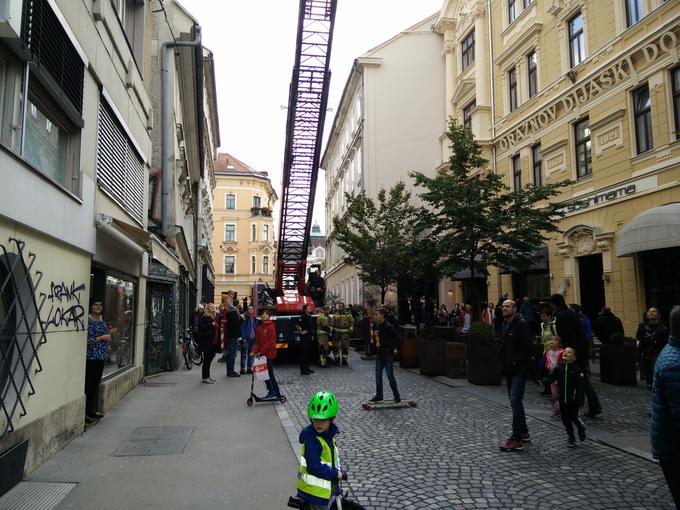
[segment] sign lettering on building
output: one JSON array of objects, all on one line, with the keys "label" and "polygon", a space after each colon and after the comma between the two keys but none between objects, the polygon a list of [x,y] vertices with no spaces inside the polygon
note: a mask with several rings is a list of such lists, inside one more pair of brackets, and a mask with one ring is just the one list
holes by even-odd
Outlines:
[{"label": "sign lettering on building", "polygon": [[618,83],[629,79],[637,70],[634,62],[633,55],[643,57],[639,67],[645,67],[666,53],[672,57],[677,50],[678,38],[672,29],[663,33],[655,42],[648,44],[634,53],[626,56],[603,70],[596,75],[579,85],[555,102],[542,110],[499,140],[500,150],[506,150],[521,142],[530,136],[540,131],[562,115],[600,95]]},{"label": "sign lettering on building", "polygon": [[582,210],[636,194],[656,187],[658,180],[656,176],[652,176],[612,188],[598,191],[575,199],[564,204],[567,214],[582,211]]}]

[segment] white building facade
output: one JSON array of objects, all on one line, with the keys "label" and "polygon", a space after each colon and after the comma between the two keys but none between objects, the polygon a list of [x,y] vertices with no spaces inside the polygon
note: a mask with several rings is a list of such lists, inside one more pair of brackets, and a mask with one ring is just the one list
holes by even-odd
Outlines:
[{"label": "white building facade", "polygon": [[[358,269],[343,262],[344,255],[335,240],[332,219],[343,215],[346,209],[345,193],[356,194],[363,192],[375,200],[380,189],[388,189],[402,179],[412,191],[408,173],[415,170],[432,175],[442,162],[441,138],[445,124],[444,91],[445,60],[441,51],[441,36],[431,29],[438,16],[434,15],[411,27],[356,59],[345,87],[322,160],[322,166],[326,171],[327,186],[326,207],[327,242],[326,249],[326,278],[327,290],[346,303],[361,304],[365,302],[366,285],[358,278]],[[385,299],[396,304],[396,294],[393,288]]]}]

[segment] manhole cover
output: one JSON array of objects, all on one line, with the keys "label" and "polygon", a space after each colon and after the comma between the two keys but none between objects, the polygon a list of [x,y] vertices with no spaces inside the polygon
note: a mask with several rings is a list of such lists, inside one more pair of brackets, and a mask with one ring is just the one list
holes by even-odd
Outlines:
[{"label": "manhole cover", "polygon": [[15,510],[20,509],[43,510],[53,510],[64,499],[77,484],[73,483],[51,482],[21,482],[2,497],[0,499],[0,510]]},{"label": "manhole cover", "polygon": [[178,385],[176,384],[178,383],[162,382],[145,382],[141,384],[141,386],[146,387],[170,387]]},{"label": "manhole cover", "polygon": [[181,454],[183,451],[193,430],[193,427],[178,426],[158,426],[154,427],[138,427],[129,438],[122,443],[112,456],[139,456],[172,455]]}]

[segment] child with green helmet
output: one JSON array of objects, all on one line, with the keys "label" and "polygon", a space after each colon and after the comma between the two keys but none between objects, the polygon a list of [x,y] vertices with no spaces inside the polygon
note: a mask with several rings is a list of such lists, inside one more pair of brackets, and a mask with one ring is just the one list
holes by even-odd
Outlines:
[{"label": "child with green helmet", "polygon": [[301,448],[297,487],[298,497],[306,501],[310,510],[326,510],[333,495],[334,484],[343,479],[338,452],[334,438],[340,432],[334,421],[338,411],[338,401],[331,391],[320,391],[313,395],[308,405],[308,413],[311,423],[302,430],[299,437]]}]

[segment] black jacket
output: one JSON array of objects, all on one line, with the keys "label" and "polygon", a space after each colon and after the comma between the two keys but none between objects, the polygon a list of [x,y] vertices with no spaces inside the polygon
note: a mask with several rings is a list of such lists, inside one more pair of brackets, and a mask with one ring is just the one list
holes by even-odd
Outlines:
[{"label": "black jacket", "polygon": [[549,378],[550,382],[557,382],[558,388],[558,397],[560,403],[569,403],[578,401],[583,392],[585,377],[581,367],[574,363],[562,364],[555,368]]},{"label": "black jacket", "polygon": [[384,321],[382,324],[378,325],[374,328],[375,334],[378,335],[379,346],[377,350],[378,354],[393,354],[395,350],[399,348],[400,337],[397,331],[388,321]]},{"label": "black jacket", "polygon": [[624,333],[624,329],[621,320],[612,313],[610,312],[601,314],[596,320],[593,325],[593,330],[595,334],[602,343],[607,343],[610,337],[615,333]]},{"label": "black jacket", "polygon": [[638,349],[639,354],[644,354],[651,357],[657,356],[668,342],[669,332],[660,320],[655,325],[649,321],[645,322],[639,324],[636,337],[639,342]]},{"label": "black jacket", "polygon": [[577,358],[576,362],[583,368],[587,366],[588,358],[588,349],[584,330],[578,317],[573,311],[565,307],[560,307],[555,310],[554,314],[556,321],[556,328],[557,334],[562,340],[562,344],[565,349],[571,347],[576,351]]},{"label": "black jacket", "polygon": [[213,320],[209,315],[206,314],[200,317],[196,330],[196,340],[202,352],[207,352],[213,348],[214,333],[215,335],[214,325],[217,319]]},{"label": "black jacket", "polygon": [[[300,319],[300,325],[301,331],[300,335],[302,339],[311,341],[312,337],[315,335],[317,327],[316,322],[316,318],[303,312],[303,314]],[[302,331],[307,331],[307,334],[302,334]]]},{"label": "black jacket", "polygon": [[241,325],[242,319],[238,311],[234,309],[230,309],[226,314],[226,324],[224,333],[224,337],[225,341],[229,339],[233,339],[241,337]]},{"label": "black jacket", "polygon": [[501,351],[501,358],[503,374],[507,376],[522,374],[528,374],[530,370],[532,361],[532,334],[528,323],[523,319],[516,315],[510,323],[505,325],[503,337],[503,343]]}]

